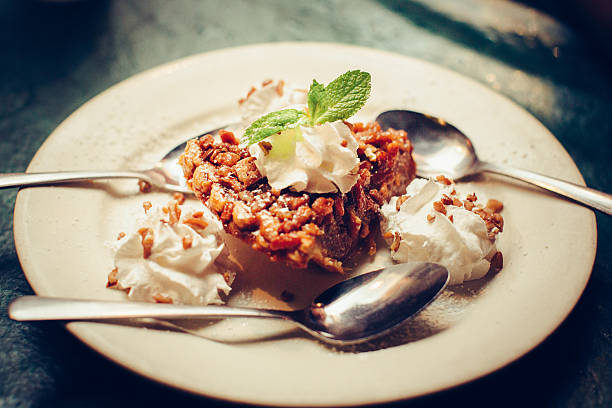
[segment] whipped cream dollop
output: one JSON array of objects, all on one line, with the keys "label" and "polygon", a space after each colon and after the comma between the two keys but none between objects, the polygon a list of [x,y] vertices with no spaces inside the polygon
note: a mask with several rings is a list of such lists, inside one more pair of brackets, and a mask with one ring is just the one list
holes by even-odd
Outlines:
[{"label": "whipped cream dollop", "polygon": [[136,223],[135,231],[120,238],[113,244],[115,269],[109,276],[109,286],[126,291],[129,299],[139,301],[159,302],[202,305],[223,303],[220,293],[229,294],[235,273],[239,266],[232,260],[220,237],[222,227],[218,221],[204,209],[180,208],[174,201],[166,207],[167,211],[155,207],[148,210],[143,218]]},{"label": "whipped cream dollop", "polygon": [[[350,128],[342,120],[314,126],[301,126],[281,132],[249,147],[250,154],[256,159],[255,163],[262,176],[267,177],[269,185],[277,190],[291,187],[295,190],[315,193],[348,192],[358,180],[358,170],[359,160],[357,152],[358,144]],[[278,82],[272,82],[254,91],[241,105],[244,128],[248,127],[253,121],[270,112],[285,109],[307,110],[305,89],[288,86],[279,91]]]},{"label": "whipped cream dollop", "polygon": [[[497,253],[495,237],[499,231],[496,226],[490,231],[482,217],[476,213],[484,211],[483,206],[477,200],[475,194],[468,196],[469,200],[461,200],[454,184],[434,181],[433,179],[415,179],[406,189],[406,195],[393,198],[381,208],[383,218],[382,227],[383,232],[391,244],[391,256],[396,262],[424,261],[437,263],[446,267],[449,272],[451,285],[481,278],[489,271],[492,257]],[[441,200],[444,196],[446,201],[456,199],[455,204],[444,205]]]}]

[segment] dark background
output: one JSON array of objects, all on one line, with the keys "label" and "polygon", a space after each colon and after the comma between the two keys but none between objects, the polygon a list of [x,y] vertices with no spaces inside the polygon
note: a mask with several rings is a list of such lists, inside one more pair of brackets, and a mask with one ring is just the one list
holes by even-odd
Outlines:
[{"label": "dark background", "polygon": [[[237,1],[158,1],[148,0],[56,2],[0,0],[0,172],[23,172],[41,143],[64,118],[93,96],[129,76],[183,56],[238,45],[276,41],[332,41],[384,49],[427,60],[469,76],[516,101],[550,129],[573,157],[589,186],[612,193],[610,166],[611,107],[610,48],[610,8],[604,0],[570,1],[535,0],[528,3],[542,12],[526,8],[526,3],[510,3],[516,13],[496,13],[500,2],[481,0],[456,1],[452,8],[449,1]],[[12,237],[12,213],[17,190],[0,190],[0,407],[204,406],[229,404],[194,396],[150,382],[107,361],[71,336],[59,323],[18,323],[7,319],[7,304],[18,296],[32,293],[19,265]],[[592,277],[579,303],[561,327],[532,352],[506,368],[477,381],[443,393],[390,406],[434,406],[439,405],[612,407],[611,337],[612,307],[611,243],[612,223],[607,215],[597,214],[599,244]],[[521,72],[521,81],[511,80],[515,72]],[[512,30],[502,23],[511,21]]]}]

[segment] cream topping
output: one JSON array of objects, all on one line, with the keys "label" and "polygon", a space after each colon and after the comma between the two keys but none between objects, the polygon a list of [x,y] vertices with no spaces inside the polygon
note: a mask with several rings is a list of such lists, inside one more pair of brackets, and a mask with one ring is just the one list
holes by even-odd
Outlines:
[{"label": "cream topping", "polygon": [[[357,153],[358,144],[349,127],[342,120],[311,127],[302,126],[268,137],[262,142],[250,146],[249,151],[256,159],[255,163],[260,173],[268,179],[268,183],[275,189],[282,189],[290,187],[297,191],[304,191],[315,193],[348,192],[357,181],[359,160]],[[253,121],[270,112],[283,109],[307,110],[306,93],[298,88],[289,86],[283,95],[279,95],[274,82],[253,92],[242,105],[243,119],[243,128],[248,127]]]},{"label": "cream topping", "polygon": [[[178,223],[170,224],[168,215],[159,208],[151,208],[144,218],[138,221],[135,231],[118,240],[113,246],[115,251],[114,260],[117,271],[117,288],[127,290],[129,299],[139,301],[154,301],[159,298],[171,299],[173,303],[190,304],[223,304],[220,293],[229,294],[237,265],[228,258],[228,252],[219,236],[222,228],[219,222],[206,212],[199,218],[208,224],[205,228],[194,227],[183,222],[193,217],[194,209],[184,207]],[[148,228],[152,236],[153,244],[146,259],[142,235],[137,231]],[[184,239],[190,243],[185,246]]]},{"label": "cream topping", "polygon": [[488,272],[493,255],[497,252],[495,242],[489,239],[487,226],[480,216],[462,207],[450,205],[446,207],[446,215],[433,210],[433,203],[441,198],[443,194],[451,196],[454,185],[449,185],[426,179],[416,179],[406,188],[406,193],[409,197],[397,208],[398,197],[393,197],[390,202],[382,206],[381,211],[383,216],[382,229],[390,241],[397,239],[394,235],[399,234],[399,245],[391,251],[392,257],[396,262],[424,261],[438,263],[449,269],[451,285],[481,278]]}]

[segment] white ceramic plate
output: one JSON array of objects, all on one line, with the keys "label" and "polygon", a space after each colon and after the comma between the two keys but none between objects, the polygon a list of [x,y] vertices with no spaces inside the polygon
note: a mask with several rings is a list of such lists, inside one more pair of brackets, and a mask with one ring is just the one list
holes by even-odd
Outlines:
[{"label": "white ceramic plate", "polygon": [[[384,340],[346,350],[336,350],[308,338],[281,323],[234,320],[195,329],[208,336],[228,342],[216,342],[181,333],[107,324],[69,323],[69,330],[97,351],[123,366],[152,379],[200,394],[235,401],[279,405],[344,405],[384,402],[431,393],[475,379],[510,363],[537,345],[561,323],[577,301],[590,275],[596,247],[595,216],[590,210],[529,187],[498,178],[481,178],[468,187],[504,201],[506,226],[498,244],[506,259],[504,269],[494,277],[449,290],[416,319]],[[373,93],[358,118],[372,120],[378,112],[394,108],[412,109],[445,118],[470,136],[481,158],[534,170],[578,183],[584,183],[569,154],[539,122],[514,103],[471,80],[431,64],[390,53],[342,45],[303,43],[278,43],[235,48],[194,56],[147,71],[115,86],[85,104],[61,124],[43,144],[27,170],[31,172],[76,169],[148,168],[178,141],[231,121],[237,114],[237,101],[251,85],[269,77],[307,84],[314,78],[325,83],[346,70],[358,68],[372,73]],[[164,204],[168,194],[138,195],[135,181],[28,188],[18,194],[14,220],[16,245],[25,274],[39,295],[99,299],[123,299],[123,293],[104,288],[112,262],[106,243],[128,228],[145,199]],[[339,278],[319,271],[297,272],[269,264],[264,258],[232,242],[248,269],[238,280],[230,303],[287,308],[278,298],[284,288],[297,295],[291,306],[307,304],[311,296]],[[387,248],[381,248],[375,260],[365,260],[358,268],[369,269],[388,261]]]}]

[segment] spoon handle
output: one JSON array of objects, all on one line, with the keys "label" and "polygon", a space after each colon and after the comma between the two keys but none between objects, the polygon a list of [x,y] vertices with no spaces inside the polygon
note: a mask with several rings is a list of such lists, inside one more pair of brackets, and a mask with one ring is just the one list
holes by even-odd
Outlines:
[{"label": "spoon handle", "polygon": [[527,182],[569,198],[598,210],[612,216],[612,195],[590,188],[525,170],[498,165],[486,162],[479,162],[479,170],[503,175],[518,179]]},{"label": "spoon handle", "polygon": [[141,172],[121,171],[67,171],[65,172],[33,173],[10,173],[0,174],[0,188],[28,186],[47,184],[53,184],[94,179],[129,178],[136,178],[148,181],[151,179]]},{"label": "spoon handle", "polygon": [[165,304],[133,302],[85,300],[31,296],[24,296],[17,299],[10,304],[8,310],[9,317],[14,320],[23,321],[58,320],[96,320],[117,319],[150,318],[191,319],[200,318],[245,317],[268,318],[291,320],[290,312],[275,310],[230,307],[224,306],[200,306]]}]

